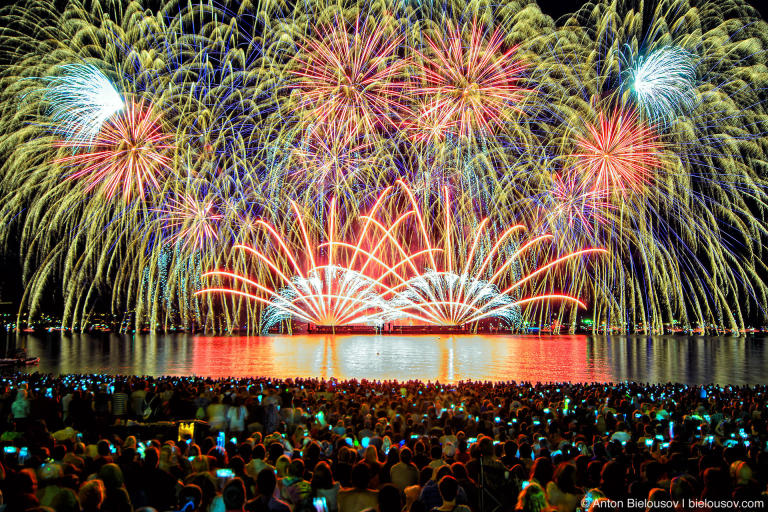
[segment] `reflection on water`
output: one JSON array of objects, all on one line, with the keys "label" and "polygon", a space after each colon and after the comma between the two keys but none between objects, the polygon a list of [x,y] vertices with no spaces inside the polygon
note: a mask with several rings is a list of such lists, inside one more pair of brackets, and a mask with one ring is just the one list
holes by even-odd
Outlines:
[{"label": "reflection on water", "polygon": [[41,356],[39,371],[55,373],[86,373],[95,372],[154,375],[249,376],[293,377],[306,376],[346,378],[439,380],[445,382],[464,380],[573,381],[616,381],[629,380],[645,382],[673,381],[686,383],[753,384],[765,382],[764,372],[768,367],[768,344],[763,339],[643,336],[594,337],[581,335],[563,336],[416,335],[410,336],[328,335],[257,337],[209,337],[186,335],[52,335],[23,335],[19,340],[9,339],[4,349],[15,343],[26,346],[30,355]]}]

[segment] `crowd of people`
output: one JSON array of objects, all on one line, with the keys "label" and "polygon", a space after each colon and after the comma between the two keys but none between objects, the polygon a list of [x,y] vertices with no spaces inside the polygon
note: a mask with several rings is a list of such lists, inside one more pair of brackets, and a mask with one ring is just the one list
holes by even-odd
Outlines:
[{"label": "crowd of people", "polygon": [[765,510],[768,470],[767,386],[737,387],[623,383],[514,383],[465,382],[453,383],[296,379],[214,379],[194,377],[129,377],[101,375],[52,375],[19,373],[0,377],[0,420],[2,427],[0,462],[1,511],[124,511],[435,512],[650,510]]}]

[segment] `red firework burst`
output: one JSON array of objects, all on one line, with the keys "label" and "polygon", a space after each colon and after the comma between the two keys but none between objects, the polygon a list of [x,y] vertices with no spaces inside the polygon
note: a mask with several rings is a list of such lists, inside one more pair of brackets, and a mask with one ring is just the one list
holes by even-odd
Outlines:
[{"label": "red firework burst", "polygon": [[397,49],[404,37],[387,32],[384,25],[357,19],[351,27],[337,18],[335,24],[321,25],[315,28],[316,38],[307,37],[301,44],[301,50],[295,58],[290,73],[295,79],[292,85],[301,93],[301,109],[310,114],[310,122],[320,127],[330,128],[336,133],[370,133],[385,126],[397,127],[406,100],[403,76],[407,61],[398,57]]},{"label": "red firework burst", "polygon": [[599,112],[597,124],[586,123],[587,135],[578,137],[576,143],[578,152],[571,155],[577,158],[577,166],[583,176],[591,182],[593,190],[618,191],[622,192],[631,191],[638,192],[653,181],[653,171],[662,165],[659,157],[662,147],[657,136],[650,128],[639,120],[636,112],[617,109],[607,116]]},{"label": "red firework burst", "polygon": [[503,52],[503,34],[499,29],[490,36],[473,21],[470,32],[466,38],[458,27],[454,27],[449,21],[445,37],[433,39],[427,36],[425,52],[417,52],[417,76],[413,85],[414,94],[423,99],[428,106],[420,115],[438,121],[432,124],[465,136],[471,136],[475,130],[489,133],[498,125],[508,120],[511,112],[523,113],[522,100],[533,92],[520,86],[526,66],[516,57],[517,46]]},{"label": "red firework burst", "polygon": [[[89,151],[58,159],[53,163],[79,168],[66,178],[72,180],[82,179],[87,183],[86,192],[100,188],[107,198],[112,198],[120,189],[126,202],[130,201],[134,193],[144,199],[147,187],[159,188],[158,175],[164,170],[170,170],[171,159],[165,154],[174,147],[164,142],[173,136],[162,132],[159,116],[152,113],[152,106],[141,102],[137,103],[128,102],[125,108],[104,124]],[[78,148],[82,146],[75,141],[61,141],[56,143],[57,147]]]}]

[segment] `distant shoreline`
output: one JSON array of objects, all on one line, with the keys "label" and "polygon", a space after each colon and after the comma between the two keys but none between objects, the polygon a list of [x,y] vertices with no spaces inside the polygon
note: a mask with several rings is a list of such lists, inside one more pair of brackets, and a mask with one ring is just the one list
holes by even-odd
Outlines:
[{"label": "distant shoreline", "polygon": [[335,330],[279,332],[262,333],[248,330],[215,332],[180,330],[166,331],[160,330],[153,332],[146,330],[137,331],[105,330],[75,330],[52,328],[53,329],[13,330],[4,329],[6,334],[19,336],[30,335],[80,335],[99,336],[103,335],[136,336],[163,336],[186,335],[198,337],[258,337],[271,338],[337,336],[401,337],[406,336],[490,336],[494,337],[502,336],[540,338],[544,337],[580,336],[621,337],[652,337],[739,338],[768,336],[768,331],[751,331],[735,334],[724,332],[719,333],[683,332],[648,333],[638,332],[613,332],[609,333],[578,330],[574,332],[564,332],[538,331],[480,330],[476,331],[468,330],[419,329],[388,331],[339,329]]}]

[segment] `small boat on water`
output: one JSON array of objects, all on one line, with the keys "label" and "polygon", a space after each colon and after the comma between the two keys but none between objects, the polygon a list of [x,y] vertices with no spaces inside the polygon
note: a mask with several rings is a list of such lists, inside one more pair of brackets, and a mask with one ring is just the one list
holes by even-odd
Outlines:
[{"label": "small boat on water", "polygon": [[39,364],[41,358],[37,357],[32,358],[26,358],[22,359],[10,358],[0,358],[0,367],[17,366],[34,365]]},{"label": "small boat on water", "polygon": [[26,350],[20,349],[15,352],[14,357],[0,358],[0,368],[15,367],[20,366],[37,365],[40,361],[40,357],[27,357]]}]

